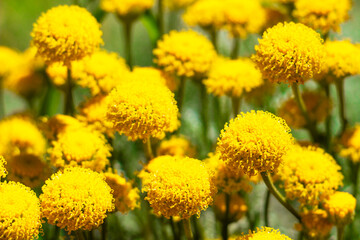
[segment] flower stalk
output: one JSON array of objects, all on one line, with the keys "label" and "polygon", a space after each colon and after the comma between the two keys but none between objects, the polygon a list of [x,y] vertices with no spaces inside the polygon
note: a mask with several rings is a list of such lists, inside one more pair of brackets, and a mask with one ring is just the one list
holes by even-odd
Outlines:
[{"label": "flower stalk", "polygon": [[193,237],[193,235],[191,230],[190,219],[183,219],[183,221],[182,219],[183,223],[185,235],[187,239],[188,240],[194,240]]},{"label": "flower stalk", "polygon": [[75,111],[73,96],[73,85],[71,77],[71,69],[69,66],[67,69],[67,79],[65,85],[65,99],[64,110],[64,114],[72,116],[74,115]]},{"label": "flower stalk", "polygon": [[344,86],[344,79],[337,79],[336,81],[335,79],[335,84],[338,96],[339,102],[339,111],[341,126],[342,126],[340,136],[344,132],[347,126],[348,122],[345,115],[345,105]]}]

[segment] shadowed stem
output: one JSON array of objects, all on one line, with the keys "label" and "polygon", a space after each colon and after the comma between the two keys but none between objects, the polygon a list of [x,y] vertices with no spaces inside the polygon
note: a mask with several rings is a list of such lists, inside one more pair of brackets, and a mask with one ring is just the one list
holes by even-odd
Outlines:
[{"label": "shadowed stem", "polygon": [[[329,151],[331,147],[331,137],[332,139],[331,130],[331,117],[330,108],[328,108],[327,111],[327,115],[325,124],[326,134],[326,145],[325,145],[327,150]],[[325,82],[326,83],[322,84],[325,91],[325,92],[327,99],[330,99],[330,86],[329,84]]]},{"label": "shadowed stem", "polygon": [[101,232],[101,238],[102,240],[106,240],[107,238],[107,224],[108,226],[107,222],[107,218],[105,218],[102,225]]},{"label": "shadowed stem", "polygon": [[193,237],[193,235],[191,230],[190,219],[184,219],[182,220],[183,224],[185,233],[185,235],[187,239],[188,240],[194,240]]},{"label": "shadowed stem", "polygon": [[222,233],[222,238],[223,240],[227,240],[228,238],[228,230],[229,220],[230,202],[230,195],[227,193],[225,193],[225,215],[222,224],[222,230],[221,235]]},{"label": "shadowed stem", "polygon": [[337,240],[343,240],[344,238],[344,226],[337,226]]},{"label": "shadowed stem", "polygon": [[145,149],[145,153],[147,161],[148,162],[154,158],[154,155],[152,149],[151,142],[151,138],[149,137],[144,144],[145,146],[144,145]]},{"label": "shadowed stem", "polygon": [[71,69],[69,66],[67,69],[67,79],[65,85],[65,99],[64,110],[64,114],[67,115],[73,116],[75,112],[75,110],[73,98],[73,85],[71,77]]},{"label": "shadowed stem", "polygon": [[85,238],[83,234],[82,230],[77,230],[76,232],[75,230],[76,239],[79,240],[85,240]]},{"label": "shadowed stem", "polygon": [[231,54],[231,59],[237,59],[239,54],[240,44],[240,40],[236,37],[234,37],[233,42],[233,46]]},{"label": "shadowed stem", "polygon": [[340,135],[342,135],[344,132],[347,126],[348,122],[345,115],[345,105],[344,86],[344,79],[337,79],[336,81],[335,79],[335,84],[339,100],[339,112],[341,125],[342,127]]},{"label": "shadowed stem", "polygon": [[218,34],[217,30],[213,29],[212,29],[210,30],[209,30],[211,41],[213,45],[215,50],[216,50],[217,53],[218,51]]},{"label": "shadowed stem", "polygon": [[241,97],[232,97],[231,100],[232,98],[232,103],[233,115],[234,119],[239,113],[241,104]]},{"label": "shadowed stem", "polygon": [[176,240],[180,240],[181,238],[181,237],[179,233],[176,229],[176,227],[172,216],[170,219],[170,223],[173,235],[173,239]]},{"label": "shadowed stem", "polygon": [[266,196],[264,210],[264,216],[265,226],[268,226],[269,228],[269,210],[270,200],[271,194],[269,188],[266,193]]},{"label": "shadowed stem", "polygon": [[134,21],[130,20],[124,22],[125,40],[125,54],[127,63],[131,71],[133,67],[132,51],[131,49],[132,47],[132,41],[131,43],[132,37],[131,38],[133,22]]},{"label": "shadowed stem", "polygon": [[158,19],[157,19],[159,31],[160,36],[162,36],[164,33],[164,4],[163,0],[158,0]]},{"label": "shadowed stem", "polygon": [[186,81],[186,77],[182,76],[180,79],[180,83],[178,91],[177,101],[178,105],[179,112],[180,114],[182,113],[182,109],[184,100],[185,93]]}]

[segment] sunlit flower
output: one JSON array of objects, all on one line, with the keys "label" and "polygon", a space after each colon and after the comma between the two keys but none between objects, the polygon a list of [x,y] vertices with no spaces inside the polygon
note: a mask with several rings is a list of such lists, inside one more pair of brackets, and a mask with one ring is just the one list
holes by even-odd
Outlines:
[{"label": "sunlit flower", "polygon": [[34,25],[31,35],[33,39],[31,43],[37,47],[37,54],[43,58],[47,63],[62,62],[69,67],[71,61],[78,60],[93,53],[103,42],[101,37],[103,32],[100,29],[100,25],[92,15],[84,8],[74,5],[60,5],[49,10],[45,13],[42,14]]},{"label": "sunlit flower", "polygon": [[5,178],[7,174],[7,172],[6,167],[5,167],[7,163],[4,158],[4,157],[0,155],[0,181],[1,179],[1,178]]},{"label": "sunlit flower", "polygon": [[0,217],[1,221],[0,228],[0,239],[12,239],[31,240],[37,238],[41,224],[41,212],[39,200],[34,192],[29,188],[20,183],[12,182],[0,182]]},{"label": "sunlit flower", "polygon": [[343,146],[340,152],[340,155],[344,157],[350,158],[352,161],[356,163],[360,161],[360,125],[356,125],[354,128],[350,129],[347,130],[344,134],[341,139],[341,142]]},{"label": "sunlit flower", "polygon": [[333,223],[338,226],[342,226],[348,224],[353,220],[355,213],[356,204],[356,200],[355,197],[350,194],[346,192],[335,192],[334,194],[329,197],[330,198],[326,200],[323,205],[324,208],[327,212],[332,223]]},{"label": "sunlit flower", "polygon": [[9,73],[9,71],[13,69],[21,58],[21,55],[17,52],[14,50],[4,46],[0,46],[0,67],[1,65],[0,72],[0,78],[4,77],[5,76]]},{"label": "sunlit flower", "polygon": [[293,143],[293,139],[290,133],[290,129],[286,124],[284,120],[268,112],[258,111],[252,111],[248,113],[242,113],[230,121],[221,132],[217,145],[217,150],[220,154],[220,159],[226,163],[231,171],[236,172],[241,171],[249,176],[253,176],[260,172],[276,170],[282,160],[283,156],[291,146]]},{"label": "sunlit flower", "polygon": [[262,39],[259,39],[259,45],[255,46],[256,53],[252,58],[258,66],[262,73],[263,77],[274,83],[284,82],[287,83],[301,83],[313,77],[316,73],[320,72],[324,59],[324,48],[320,34],[317,33],[312,29],[302,24],[290,22],[291,23],[280,23],[266,31],[263,35]]},{"label": "sunlit flower", "polygon": [[154,0],[101,0],[100,3],[101,8],[105,11],[110,12],[116,13],[121,19],[130,20],[136,19],[139,16],[144,12],[152,7],[154,3]]},{"label": "sunlit flower", "polygon": [[177,136],[173,135],[170,139],[166,140],[162,140],[158,148],[157,149],[157,155],[167,155],[184,157],[186,156],[191,157],[195,157],[196,153],[196,151],[188,139],[183,136]]},{"label": "sunlit flower", "polygon": [[189,77],[198,77],[200,78],[206,75],[216,57],[216,53],[212,44],[207,38],[191,30],[185,31],[172,31],[168,34],[164,35],[162,39],[157,42],[157,47],[153,52],[155,57],[154,61],[158,66],[162,68],[167,72],[180,76]]},{"label": "sunlit flower", "polygon": [[63,88],[66,83],[66,81],[68,77],[68,68],[65,66],[60,62],[55,62],[47,66],[46,71],[46,72],[49,77],[51,81],[55,86],[59,88]]},{"label": "sunlit flower", "polygon": [[188,6],[198,0],[165,0],[164,4],[170,8],[170,9],[174,10],[184,8]]},{"label": "sunlit flower", "polygon": [[52,175],[42,188],[42,192],[40,199],[43,215],[49,223],[64,229],[70,233],[77,230],[91,230],[98,227],[102,224],[107,212],[111,212],[114,208],[113,197],[111,193],[111,188],[106,184],[104,176],[88,169],[80,168],[67,168],[62,172],[60,171]]},{"label": "sunlit flower", "polygon": [[279,231],[269,227],[262,227],[256,229],[258,230],[254,231],[249,230],[249,234],[241,236],[241,237],[235,239],[238,240],[263,240],[267,239],[276,240],[291,240],[291,238],[287,237],[287,236],[280,233]]},{"label": "sunlit flower", "polygon": [[302,231],[303,231],[309,240],[324,240],[328,239],[328,237],[333,226],[333,224],[329,222],[327,212],[321,209],[315,209],[317,210],[306,211],[301,213],[301,219],[302,225],[298,224],[296,226],[297,230]]},{"label": "sunlit flower", "polygon": [[51,140],[56,139],[57,139],[58,134],[64,133],[67,130],[78,129],[84,127],[85,125],[77,119],[73,117],[66,115],[61,114],[57,114],[50,118],[43,118],[42,121],[42,128],[47,138]]},{"label": "sunlit flower", "polygon": [[255,64],[249,59],[243,58],[232,60],[223,58],[219,58],[214,63],[209,72],[208,79],[204,80],[203,82],[207,88],[208,92],[212,93],[216,96],[220,96],[227,95],[231,97],[238,97],[242,96],[243,92],[248,92],[255,88],[259,86],[263,83],[261,72],[257,69]]},{"label": "sunlit flower", "polygon": [[152,81],[155,83],[159,83],[164,85],[168,87],[171,91],[175,91],[177,87],[177,84],[175,78],[171,75],[159,69],[152,67],[134,67],[134,68],[131,75],[133,79],[141,81]]},{"label": "sunlit flower", "polygon": [[[234,194],[228,195],[229,201],[229,210],[228,215],[226,220],[230,222],[235,222],[240,219],[244,216],[248,209],[248,208],[244,199],[237,194],[235,192]],[[214,200],[214,209],[216,217],[221,221],[224,221],[226,213],[226,199],[227,197],[225,193],[220,193],[222,194],[217,195]]]}]

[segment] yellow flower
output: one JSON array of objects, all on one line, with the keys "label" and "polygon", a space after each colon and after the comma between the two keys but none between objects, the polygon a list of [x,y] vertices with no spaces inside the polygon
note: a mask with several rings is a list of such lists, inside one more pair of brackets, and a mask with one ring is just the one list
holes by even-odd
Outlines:
[{"label": "yellow flower", "polygon": [[[314,122],[321,122],[325,120],[329,113],[332,106],[330,99],[326,98],[326,96],[316,92],[303,92],[302,95],[306,108],[309,114],[310,119]],[[290,98],[283,103],[278,111],[278,115],[283,118],[290,127],[295,128],[301,128],[306,125],[306,121],[303,116],[294,98]]]},{"label": "yellow flower", "polygon": [[7,163],[4,158],[4,157],[0,155],[0,181],[1,179],[1,178],[5,178],[7,174],[7,171],[5,166]]},{"label": "yellow flower", "polygon": [[[226,28],[228,29],[231,35],[235,37],[246,38],[248,34],[252,33],[256,33],[260,32],[264,25],[266,20],[266,13],[259,0],[251,0],[253,1],[245,0],[224,0],[223,3],[226,6],[224,10]],[[241,14],[238,13],[241,12]]]},{"label": "yellow flower", "polygon": [[37,54],[43,58],[46,63],[63,62],[66,66],[70,66],[70,61],[78,60],[93,53],[103,42],[101,37],[103,32],[100,29],[100,25],[92,15],[84,8],[79,7],[75,5],[68,6],[66,5],[60,5],[49,10],[41,15],[35,24],[31,35],[33,39],[32,44],[37,47]]},{"label": "yellow flower", "polygon": [[155,57],[154,61],[157,65],[165,70],[165,71],[179,76],[200,78],[206,75],[216,57],[216,53],[212,44],[207,38],[191,30],[185,31],[172,31],[168,34],[164,35],[162,40],[158,41],[156,50],[155,48],[153,52]]},{"label": "yellow flower", "polygon": [[317,209],[310,211],[306,210],[306,211],[301,213],[301,219],[302,225],[299,225],[295,227],[300,231],[306,232],[305,233],[309,240],[324,240],[328,239],[329,234],[333,226],[332,223],[329,222],[327,212],[321,209]]},{"label": "yellow flower", "polygon": [[313,77],[313,75],[320,72],[324,59],[324,47],[322,44],[323,41],[318,33],[302,24],[290,22],[291,23],[280,23],[273,27],[268,29],[263,35],[262,39],[259,39],[259,45],[255,46],[256,54],[252,56],[253,61],[257,64],[263,75],[263,77],[274,83],[284,82],[290,84],[296,82],[302,83],[307,80]]},{"label": "yellow flower", "polygon": [[69,129],[58,135],[58,139],[52,142],[52,147],[48,150],[51,162],[55,167],[60,168],[71,166],[80,166],[91,169],[98,172],[102,171],[109,163],[108,157],[110,157],[112,148],[106,141],[105,137],[98,131],[83,127],[76,129]]},{"label": "yellow flower", "polygon": [[125,78],[124,75],[128,74],[129,72],[128,66],[126,64],[124,59],[120,57],[116,53],[112,52],[108,52],[104,50],[100,50],[93,53],[93,54],[78,61],[72,62],[72,77],[77,84],[85,88],[89,88],[93,96],[94,96],[100,93],[103,94],[109,93],[112,89],[118,85],[121,80]]},{"label": "yellow flower", "polygon": [[168,87],[171,91],[175,91],[177,87],[177,84],[175,78],[171,75],[159,69],[157,69],[153,67],[135,67],[132,72],[131,77],[136,80],[143,81],[152,81],[155,83],[159,83]]},{"label": "yellow flower", "polygon": [[162,141],[157,149],[157,155],[167,155],[184,157],[186,156],[191,157],[195,157],[196,153],[195,149],[191,144],[189,140],[183,136],[177,136],[173,135],[169,140],[164,140]]},{"label": "yellow flower", "polygon": [[107,12],[111,12],[115,13],[122,19],[127,20],[131,20],[135,19],[139,16],[144,12],[152,7],[154,3],[154,0],[101,0],[100,5],[103,10]]},{"label": "yellow flower", "polygon": [[256,66],[250,59],[244,58],[233,60],[222,58],[218,58],[214,63],[211,68],[209,74],[208,79],[204,80],[203,82],[207,88],[208,92],[212,93],[216,96],[220,96],[227,95],[231,97],[238,97],[242,96],[243,92],[248,92],[257,87],[263,84],[262,76],[260,71],[256,67]]},{"label": "yellow flower", "polygon": [[134,209],[139,207],[139,200],[140,198],[139,193],[139,189],[135,187],[133,187],[131,182],[126,181],[125,177],[119,176],[116,172],[114,173],[110,171],[109,171],[105,173],[104,174],[106,183],[110,186],[113,191],[112,194],[115,200],[115,204],[116,210],[117,210],[124,214],[131,210],[135,210]]},{"label": "yellow flower", "polygon": [[1,65],[0,72],[0,79],[7,75],[17,64],[20,59],[21,59],[21,55],[17,52],[16,51],[4,46],[0,46],[0,67]]},{"label": "yellow flower", "polygon": [[269,227],[260,227],[262,228],[257,228],[257,231],[253,231],[249,230],[249,234],[241,236],[241,237],[235,239],[238,240],[263,240],[267,239],[276,240],[291,240],[291,238],[287,237],[287,236],[280,233],[279,231]]},{"label": "yellow flower", "polygon": [[[167,161],[157,167],[157,169],[148,173],[147,172],[146,181],[143,181],[143,187],[142,191],[147,193],[145,200],[149,201],[150,205],[153,209],[155,214],[169,219],[172,216],[178,216],[182,219],[187,219],[196,214],[199,218],[201,210],[205,210],[213,201],[213,197],[216,191],[212,182],[212,177],[205,164],[199,160],[186,157],[187,158],[182,158],[167,156],[166,156],[160,158],[167,158]],[[156,158],[151,161],[157,161],[157,158]]]},{"label": "yellow flower", "polygon": [[225,18],[224,11],[226,6],[223,1],[219,0],[199,0],[187,8],[186,12],[184,13],[183,18],[186,23],[191,26],[199,26],[207,30],[217,30],[223,27],[225,23]]},{"label": "yellow flower", "polygon": [[119,131],[120,134],[124,134],[132,141],[139,139],[146,140],[150,137],[161,138],[165,137],[165,132],[172,132],[179,127],[178,115],[179,115],[174,95],[168,88],[163,85],[150,82],[134,81],[124,81],[111,92],[108,97],[108,101],[106,119],[112,123],[115,130]]},{"label": "yellow flower", "polygon": [[[247,212],[248,208],[244,199],[237,194],[235,193],[230,195],[229,196],[229,211],[227,221],[231,222],[235,222],[242,218],[245,214]],[[214,209],[217,220],[218,218],[220,221],[224,221],[225,216],[226,212],[226,195],[225,193],[221,193],[216,196],[214,200]]]},{"label": "yellow flower", "polygon": [[51,81],[55,86],[59,88],[63,88],[65,84],[68,77],[68,73],[67,70],[69,69],[60,62],[55,62],[47,66],[46,71],[46,72],[49,77]]},{"label": "yellow flower", "polygon": [[106,184],[104,176],[100,174],[87,169],[77,167],[75,168],[67,168],[62,172],[58,172],[52,175],[42,188],[43,194],[40,195],[40,199],[43,216],[47,219],[48,223],[52,224],[64,229],[70,233],[77,230],[91,230],[98,227],[102,224],[107,212],[114,211],[114,200],[111,192],[111,188]]},{"label": "yellow flower", "polygon": [[1,221],[0,228],[0,239],[12,239],[31,240],[37,238],[41,224],[41,212],[39,200],[34,192],[30,188],[23,185],[23,184],[10,181],[11,182],[0,182],[0,217]]},{"label": "yellow flower", "polygon": [[344,134],[341,139],[341,142],[343,146],[339,154],[343,157],[349,158],[355,163],[360,162],[360,125],[356,125],[354,128],[350,129],[347,130]]},{"label": "yellow flower", "polygon": [[58,134],[64,133],[66,130],[77,129],[84,127],[85,125],[77,119],[73,117],[66,115],[61,114],[57,114],[49,119],[47,118],[43,118],[42,121],[42,126],[41,126],[47,138],[53,140],[53,139],[57,139]]},{"label": "yellow flower", "polygon": [[294,146],[283,158],[283,164],[278,168],[277,176],[283,183],[283,187],[288,198],[292,200],[297,199],[301,205],[305,205],[316,206],[336,191],[338,187],[342,185],[343,176],[341,172],[341,167],[336,162],[332,156],[326,153],[323,149],[311,146],[307,147]]},{"label": "yellow flower", "polygon": [[340,24],[346,21],[349,17],[348,13],[351,8],[351,0],[325,0],[321,1],[303,0],[297,0],[295,3],[295,9],[293,15],[302,23],[316,30],[320,30],[324,34],[325,34],[332,30],[339,32],[340,30]]},{"label": "yellow flower", "polygon": [[293,139],[290,133],[290,129],[286,124],[284,120],[268,112],[258,111],[252,111],[248,113],[242,113],[230,121],[221,132],[217,145],[217,150],[220,154],[220,158],[228,167],[231,171],[236,172],[240,171],[249,176],[253,176],[261,172],[269,171],[271,172],[276,170],[281,162],[283,156],[293,143]]},{"label": "yellow flower", "polygon": [[323,205],[324,208],[327,212],[332,223],[333,223],[338,226],[343,226],[348,224],[353,220],[355,213],[356,204],[356,200],[355,197],[350,194],[346,192],[335,192],[334,194],[329,197],[330,198],[326,200]]},{"label": "yellow flower", "polygon": [[164,4],[168,7],[173,10],[184,8],[188,6],[197,1],[198,0],[165,0]]}]

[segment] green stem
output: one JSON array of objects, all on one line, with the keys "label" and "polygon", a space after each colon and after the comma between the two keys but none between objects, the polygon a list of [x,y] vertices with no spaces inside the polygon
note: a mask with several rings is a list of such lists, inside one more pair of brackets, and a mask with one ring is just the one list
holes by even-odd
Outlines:
[{"label": "green stem", "polygon": [[291,213],[300,221],[301,221],[301,217],[297,211],[287,202],[285,197],[280,193],[274,185],[270,177],[268,172],[261,172],[261,177],[262,175],[263,180],[266,185],[268,189],[283,206]]},{"label": "green stem", "polygon": [[51,239],[54,240],[58,240],[60,235],[60,228],[59,227],[55,225],[54,228],[54,232]]},{"label": "green stem", "polygon": [[77,230],[76,232],[75,230],[76,239],[79,240],[85,240],[85,238],[83,234],[82,230]]},{"label": "green stem", "polygon": [[144,144],[145,144],[145,153],[147,161],[148,162],[154,158],[154,155],[152,149],[151,142],[151,138],[149,137]]},{"label": "green stem", "polygon": [[177,99],[178,107],[180,114],[182,113],[182,109],[184,100],[185,92],[186,83],[186,79],[185,77],[181,77],[180,80],[180,84],[179,86]]},{"label": "green stem", "polygon": [[217,30],[216,30],[212,28],[209,32],[210,34],[211,41],[213,45],[215,50],[216,50],[217,53],[218,51],[218,34]]},{"label": "green stem", "polygon": [[67,80],[65,86],[65,99],[64,110],[64,114],[67,115],[73,116],[75,112],[75,110],[73,98],[73,86],[71,76],[71,69],[69,66],[67,69]]},{"label": "green stem", "polygon": [[[325,145],[327,150],[330,151],[332,139],[331,130],[331,115],[330,108],[328,108],[327,111],[327,115],[325,124],[326,134],[326,143]],[[325,91],[326,96],[329,101],[330,97],[330,86],[328,83],[324,82],[324,84],[322,84]]]},{"label": "green stem", "polygon": [[208,96],[206,91],[206,87],[200,82],[199,83],[201,94],[201,116],[203,128],[203,132],[204,142],[206,147],[204,150],[204,151],[209,152],[209,148],[208,150],[210,143],[208,137],[208,125],[209,127],[208,118]]},{"label": "green stem", "polygon": [[344,86],[344,79],[336,79],[335,82],[337,92],[339,100],[339,110],[340,120],[342,127],[341,132],[341,136],[344,132],[347,126],[348,122],[345,115],[345,105]]},{"label": "green stem", "polygon": [[107,238],[107,224],[108,226],[107,222],[107,218],[105,218],[102,225],[101,232],[101,238],[102,240],[106,240]]},{"label": "green stem", "polygon": [[164,33],[164,4],[163,0],[158,0],[158,20],[157,18],[159,31],[160,36],[162,36]]},{"label": "green stem", "polygon": [[124,22],[125,40],[125,54],[127,62],[127,63],[129,66],[130,70],[132,70],[133,66],[132,52],[131,48],[132,48],[131,40],[132,40],[131,36],[132,30],[133,21],[129,20],[131,21]]},{"label": "green stem", "polygon": [[228,231],[229,219],[230,201],[230,195],[227,193],[225,193],[225,215],[222,224],[222,233],[221,231],[222,238],[223,240],[227,240],[228,238]]},{"label": "green stem", "polygon": [[191,230],[190,219],[184,219],[182,220],[183,224],[185,233],[185,235],[187,239],[188,240],[193,240],[193,235]]},{"label": "green stem", "polygon": [[237,59],[239,54],[240,44],[240,40],[236,37],[234,37],[233,41],[233,45],[231,53],[231,59]]},{"label": "green stem", "polygon": [[271,194],[269,188],[266,193],[266,196],[264,210],[264,214],[265,226],[270,226],[269,223],[269,210],[270,200]]},{"label": "green stem", "polygon": [[177,230],[176,231],[176,227],[173,220],[173,217],[171,217],[170,220],[171,229],[173,234],[173,239],[176,240],[180,240],[181,238],[181,237]]},{"label": "green stem", "polygon": [[204,232],[202,227],[199,223],[198,219],[194,216],[191,219],[191,221],[193,225],[194,232],[193,236],[194,240],[203,240],[204,238]]},{"label": "green stem", "polygon": [[230,98],[232,99],[232,105],[234,119],[239,113],[241,104],[241,97],[234,97]]},{"label": "green stem", "polygon": [[4,78],[0,77],[0,118],[1,120],[4,116],[5,118],[5,107],[4,94],[3,79]]},{"label": "green stem", "polygon": [[355,198],[356,199],[357,199],[358,191],[358,181],[359,169],[360,163],[358,162],[356,163],[354,163],[352,167],[353,183],[354,188],[353,190],[353,194]]},{"label": "green stem", "polygon": [[344,238],[344,226],[337,226],[337,240],[343,240]]}]

